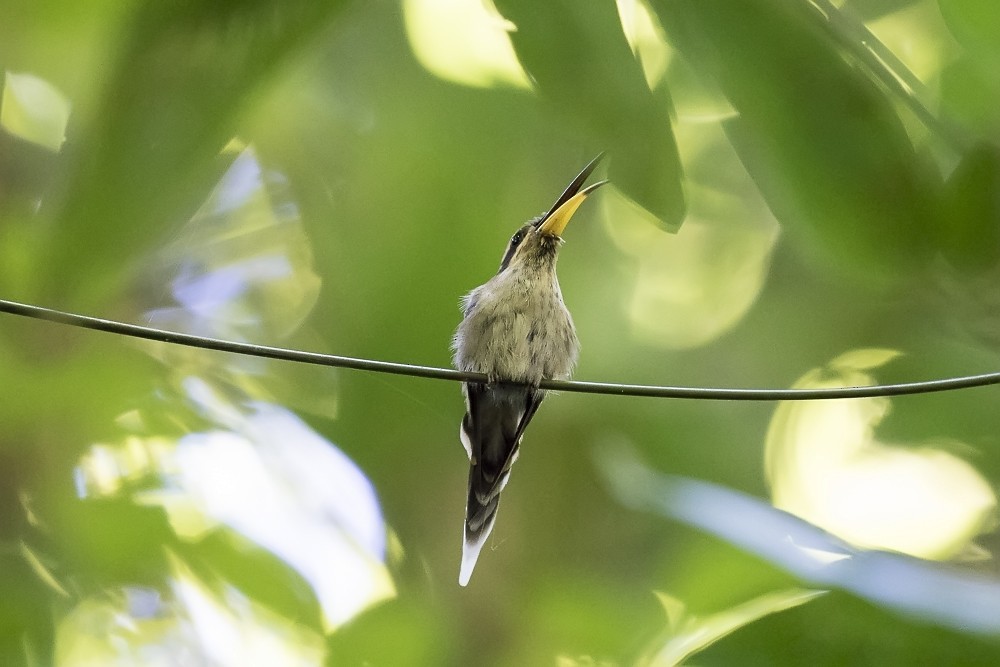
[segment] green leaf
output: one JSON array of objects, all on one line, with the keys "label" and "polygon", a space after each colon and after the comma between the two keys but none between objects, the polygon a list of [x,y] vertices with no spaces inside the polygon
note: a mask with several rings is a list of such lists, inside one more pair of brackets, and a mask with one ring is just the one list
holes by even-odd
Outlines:
[{"label": "green leaf", "polygon": [[541,94],[553,104],[569,122],[594,138],[611,157],[610,178],[616,187],[655,216],[672,232],[679,228],[685,212],[679,157],[671,128],[669,100],[665,94],[654,94],[647,84],[640,64],[632,53],[624,34],[615,4],[610,2],[536,2],[532,0],[498,0],[496,4],[503,15],[518,27],[511,37],[516,53]]},{"label": "green leaf", "polygon": [[969,151],[947,181],[944,207],[947,217],[942,226],[941,249],[956,268],[977,271],[985,269],[995,264],[1000,258],[1000,147],[988,144],[981,144]]},{"label": "green leaf", "polygon": [[[214,184],[224,164],[218,153],[236,133],[236,120],[245,103],[287,55],[301,46],[323,25],[341,2],[297,0],[277,4],[266,0],[236,3],[169,2],[140,4],[125,29],[98,113],[78,144],[63,200],[49,238],[45,265],[56,267],[48,289],[50,302],[88,305],[110,297],[134,256],[162,238],[163,231],[191,214]],[[61,280],[67,274],[75,276],[73,281]]]},{"label": "green leaf", "polygon": [[920,266],[929,255],[928,228],[937,183],[918,158],[894,109],[879,88],[840,54],[819,13],[804,5],[768,0],[745,0],[735,3],[718,0],[655,0],[653,4],[673,43],[696,69],[714,78],[740,115],[726,125],[732,141],[775,214],[790,232],[806,243],[809,251],[848,273],[867,271],[874,277],[900,277]]},{"label": "green leaf", "polygon": [[59,151],[65,138],[65,132],[70,113],[70,103],[62,93],[45,80],[30,74],[6,72],[0,106],[0,127],[14,135],[53,151]]},{"label": "green leaf", "polygon": [[668,630],[657,644],[648,660],[642,662],[650,667],[665,667],[683,664],[688,658],[727,636],[768,615],[781,612],[806,603],[826,592],[793,588],[769,592],[730,608],[705,616],[698,616],[688,613],[682,601],[665,593],[656,593],[668,616]]},{"label": "green leaf", "polygon": [[941,92],[943,109],[979,135],[985,137],[1000,136],[1000,120],[996,111],[1000,106],[1000,78],[996,74],[998,65],[965,55],[954,60],[944,67],[941,74]]},{"label": "green leaf", "polygon": [[938,5],[942,16],[955,38],[973,54],[1000,61],[1000,4],[993,0],[938,0]]}]

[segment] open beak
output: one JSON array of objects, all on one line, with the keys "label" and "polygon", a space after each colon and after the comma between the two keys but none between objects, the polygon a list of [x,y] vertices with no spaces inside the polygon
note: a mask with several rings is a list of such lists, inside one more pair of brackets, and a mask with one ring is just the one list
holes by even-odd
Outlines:
[{"label": "open beak", "polygon": [[551,236],[560,236],[575,212],[590,193],[607,182],[606,180],[598,182],[582,189],[583,184],[593,171],[604,156],[603,152],[590,162],[570,184],[555,203],[552,208],[537,224],[538,232]]}]

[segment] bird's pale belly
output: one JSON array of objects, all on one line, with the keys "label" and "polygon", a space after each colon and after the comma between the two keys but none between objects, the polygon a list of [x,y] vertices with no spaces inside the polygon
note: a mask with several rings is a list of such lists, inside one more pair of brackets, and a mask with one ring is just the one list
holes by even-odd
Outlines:
[{"label": "bird's pale belly", "polygon": [[525,310],[508,310],[502,314],[486,307],[465,322],[465,339],[476,341],[474,354],[468,355],[470,361],[476,359],[465,369],[485,373],[495,378],[522,381],[537,384],[542,378],[564,378],[569,376],[577,357],[578,344],[571,318],[562,303],[554,300]]}]

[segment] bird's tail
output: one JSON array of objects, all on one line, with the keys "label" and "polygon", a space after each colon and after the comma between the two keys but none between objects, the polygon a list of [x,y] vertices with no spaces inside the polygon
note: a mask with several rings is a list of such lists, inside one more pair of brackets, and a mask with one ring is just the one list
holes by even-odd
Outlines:
[{"label": "bird's tail", "polygon": [[[462,548],[462,567],[458,577],[458,583],[464,586],[468,584],[480,552],[493,529],[493,525],[497,519],[497,510],[500,506],[500,493],[498,492],[484,502],[476,493],[470,481],[469,490],[469,498],[466,504],[465,513],[465,542]],[[468,473],[473,477],[476,473],[475,467]]]},{"label": "bird's tail", "polygon": [[534,389],[497,387],[490,388],[480,384],[466,385],[468,409],[460,429],[460,436],[470,458],[470,465],[462,563],[459,580],[461,585],[467,585],[483,546],[494,526],[501,492],[509,479],[510,469],[518,454],[521,435],[534,414],[544,394]]},{"label": "bird's tail", "polygon": [[491,532],[495,523],[501,492],[509,477],[509,470],[502,471],[499,481],[483,475],[482,467],[473,463],[470,469],[464,538],[463,555],[459,580],[461,586],[467,585],[484,544]]}]

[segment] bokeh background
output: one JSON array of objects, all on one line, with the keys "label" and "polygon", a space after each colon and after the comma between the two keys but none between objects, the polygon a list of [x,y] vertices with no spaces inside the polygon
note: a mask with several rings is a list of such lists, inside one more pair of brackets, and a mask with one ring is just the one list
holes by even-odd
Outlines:
[{"label": "bokeh background", "polygon": [[[611,185],[590,198],[567,231],[559,275],[583,345],[577,379],[713,387],[820,387],[924,380],[1000,369],[1000,6],[989,0],[618,0],[376,0],[125,3],[9,0],[0,5],[0,297],[230,340],[445,367],[460,296],[493,274],[512,230],[548,207],[581,166],[603,149]],[[456,432],[464,408],[456,383],[292,364],[179,347],[0,315],[0,665],[551,665],[996,664],[1000,657],[1000,574],[995,516],[1000,463],[1000,389],[984,388],[921,396],[801,403],[672,400],[564,393],[547,400],[528,432],[492,536],[468,588],[457,586],[467,466]]]}]

